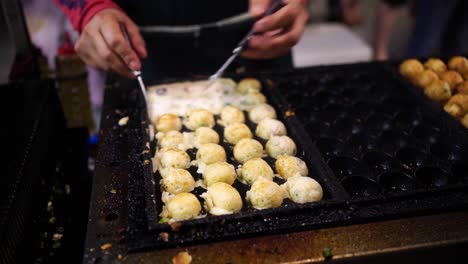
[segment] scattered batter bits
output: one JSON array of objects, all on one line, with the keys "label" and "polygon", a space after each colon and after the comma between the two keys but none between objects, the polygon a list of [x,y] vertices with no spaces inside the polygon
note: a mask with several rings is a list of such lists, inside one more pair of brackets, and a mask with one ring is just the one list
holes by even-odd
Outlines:
[{"label": "scattered batter bits", "polygon": [[425,95],[438,102],[442,105],[444,110],[453,117],[461,122],[464,127],[468,128],[468,59],[461,56],[453,56],[446,65],[442,60],[435,58],[430,58],[423,64],[419,61],[415,59],[409,59],[402,62],[399,67],[399,72],[415,85],[423,90]]}]

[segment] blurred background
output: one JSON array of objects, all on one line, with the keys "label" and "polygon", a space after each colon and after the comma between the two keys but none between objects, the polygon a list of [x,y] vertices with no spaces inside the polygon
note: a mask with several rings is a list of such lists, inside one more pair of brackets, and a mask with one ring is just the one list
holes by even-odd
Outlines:
[{"label": "blurred background", "polygon": [[[462,12],[468,10],[466,1],[449,0],[411,1],[337,0],[309,0],[310,20],[302,39],[293,50],[294,66],[299,67],[328,64],[335,64],[388,59],[394,60],[414,56],[447,56],[468,52],[458,45],[444,42],[450,42],[466,43],[467,20]],[[64,32],[69,35],[72,43],[68,44],[69,48],[77,37],[70,24],[63,14],[50,0],[22,0],[24,11],[31,40],[44,56],[51,71],[54,72],[56,67],[56,57],[59,47],[64,45]],[[95,122],[98,123],[102,100],[104,81],[104,74],[88,68],[89,94]],[[14,48],[5,31],[5,21],[0,21],[0,32],[2,36],[0,43],[0,50],[2,54],[0,77],[0,83],[6,82],[8,78],[8,70],[11,66],[13,60]]]}]

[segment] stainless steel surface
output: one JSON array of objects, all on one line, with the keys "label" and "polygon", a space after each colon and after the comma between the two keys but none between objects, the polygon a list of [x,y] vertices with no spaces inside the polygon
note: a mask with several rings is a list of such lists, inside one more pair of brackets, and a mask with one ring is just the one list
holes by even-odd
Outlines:
[{"label": "stainless steel surface", "polygon": [[[143,95],[146,103],[148,102],[147,97],[146,87],[141,76],[141,71],[139,71],[133,70],[132,72],[133,74],[137,79]],[[124,24],[122,23],[120,23],[121,30],[127,42],[133,49],[133,46],[131,41],[128,35],[128,32]]]}]

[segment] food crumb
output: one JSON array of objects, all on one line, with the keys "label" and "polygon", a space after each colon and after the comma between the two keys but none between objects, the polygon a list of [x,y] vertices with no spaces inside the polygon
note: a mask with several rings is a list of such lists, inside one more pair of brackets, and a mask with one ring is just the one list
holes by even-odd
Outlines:
[{"label": "food crumb", "polygon": [[112,244],[110,243],[106,243],[102,245],[101,246],[102,251],[103,250],[107,250],[111,248],[112,248]]},{"label": "food crumb", "polygon": [[175,264],[190,264],[192,261],[192,256],[186,251],[182,251],[184,252],[179,252],[177,255],[172,258],[172,263]]},{"label": "food crumb", "polygon": [[290,110],[289,110],[285,112],[285,117],[290,117],[295,115],[295,112]]},{"label": "food crumb", "polygon": [[57,241],[62,239],[63,235],[64,234],[54,233],[53,236],[53,241]]},{"label": "food crumb", "polygon": [[181,226],[181,223],[179,222],[173,222],[169,224],[172,230],[175,231],[179,231]]},{"label": "food crumb", "polygon": [[144,160],[144,165],[146,165],[150,164],[151,161],[149,160]]},{"label": "food crumb", "polygon": [[167,242],[169,238],[169,234],[166,232],[161,232],[159,235],[159,236],[163,241]]},{"label": "food crumb", "polygon": [[115,194],[117,193],[117,190],[116,189],[112,189],[111,188],[110,193]]},{"label": "food crumb", "polygon": [[118,122],[119,126],[123,126],[127,125],[128,121],[129,121],[129,117],[128,116],[121,118]]},{"label": "food crumb", "polygon": [[120,254],[118,254],[118,260],[122,260],[123,258],[124,257]]}]

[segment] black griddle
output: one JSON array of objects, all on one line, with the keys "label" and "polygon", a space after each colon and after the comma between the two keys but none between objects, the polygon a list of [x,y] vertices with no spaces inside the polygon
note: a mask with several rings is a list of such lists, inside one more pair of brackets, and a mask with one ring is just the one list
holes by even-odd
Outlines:
[{"label": "black griddle", "polygon": [[[468,207],[467,163],[468,157],[467,130],[414,88],[397,76],[391,65],[376,63],[307,68],[288,72],[261,73],[254,76],[263,82],[263,92],[277,111],[280,119],[284,122],[290,135],[300,148],[312,174],[322,185],[325,195],[322,201],[303,205],[288,203],[279,208],[264,210],[245,210],[237,214],[184,221],[177,226],[158,223],[159,203],[157,176],[153,175],[151,164],[145,161],[151,158],[151,153],[144,153],[146,143],[150,142],[147,133],[148,122],[136,82],[118,79],[111,81],[107,91],[107,100],[117,100],[118,109],[108,109],[104,111],[105,124],[115,124],[101,130],[97,167],[107,175],[127,173],[128,189],[123,188],[122,192],[127,194],[128,213],[122,220],[128,227],[125,233],[126,248],[129,252],[238,238],[280,233],[420,215],[464,209]],[[119,207],[110,201],[109,210],[103,211],[104,219],[110,223],[118,217],[111,207]],[[124,116],[130,116],[127,126],[118,126],[117,121]],[[111,144],[119,137],[124,144]],[[232,77],[237,81],[246,76],[238,75]]]}]

